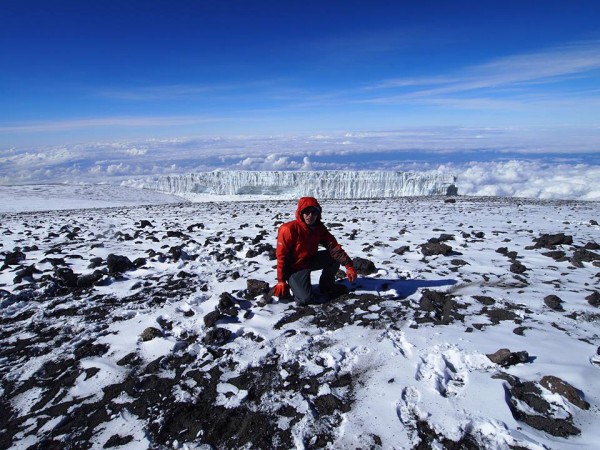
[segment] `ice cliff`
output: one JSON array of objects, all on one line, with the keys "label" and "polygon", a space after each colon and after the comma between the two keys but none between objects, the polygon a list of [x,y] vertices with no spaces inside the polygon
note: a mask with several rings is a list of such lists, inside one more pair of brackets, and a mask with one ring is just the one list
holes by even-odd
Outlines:
[{"label": "ice cliff", "polygon": [[177,175],[163,176],[154,180],[135,183],[139,187],[179,195],[191,194],[234,195],[260,195],[286,197],[312,196],[323,199],[349,199],[440,195],[457,195],[456,177],[434,173],[416,173],[391,171],[216,171]]}]

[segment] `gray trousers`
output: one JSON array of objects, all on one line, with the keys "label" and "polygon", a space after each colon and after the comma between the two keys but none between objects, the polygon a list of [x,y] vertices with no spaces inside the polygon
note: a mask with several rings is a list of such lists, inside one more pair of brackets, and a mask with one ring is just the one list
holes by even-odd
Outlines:
[{"label": "gray trousers", "polygon": [[319,287],[321,291],[325,290],[331,287],[335,284],[335,276],[340,267],[339,263],[333,259],[328,250],[322,250],[317,252],[311,261],[308,269],[301,270],[294,273],[289,278],[288,283],[294,295],[295,301],[299,304],[304,304],[310,301],[312,293],[311,279],[310,275],[312,271],[322,270],[319,282]]}]

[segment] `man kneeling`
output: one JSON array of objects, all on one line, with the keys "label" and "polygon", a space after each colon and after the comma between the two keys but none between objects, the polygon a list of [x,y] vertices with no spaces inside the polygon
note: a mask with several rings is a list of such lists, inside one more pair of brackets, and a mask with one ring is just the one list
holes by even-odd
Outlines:
[{"label": "man kneeling", "polygon": [[[317,200],[312,197],[301,197],[296,212],[296,220],[281,225],[278,232],[276,252],[277,260],[277,276],[278,282],[274,289],[274,295],[280,298],[285,296],[289,285],[293,293],[295,301],[300,305],[305,305],[314,301],[310,275],[312,271],[322,270],[319,282],[319,291],[327,297],[333,298],[348,292],[347,288],[342,285],[335,284],[335,276],[341,265],[345,266],[347,278],[353,283],[356,279],[356,273],[351,259],[321,221],[321,208]],[[325,246],[325,250],[318,250],[319,245]]]}]

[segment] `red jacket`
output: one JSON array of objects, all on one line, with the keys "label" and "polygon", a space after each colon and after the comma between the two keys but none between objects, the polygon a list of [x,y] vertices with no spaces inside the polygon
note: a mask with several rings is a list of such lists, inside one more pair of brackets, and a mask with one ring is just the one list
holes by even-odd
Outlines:
[{"label": "red jacket", "polygon": [[[343,266],[352,266],[352,261],[321,221],[321,208],[317,200],[312,197],[301,197],[296,212],[296,220],[288,222],[280,226],[278,233],[276,250],[277,264],[277,281],[287,281],[294,272],[309,268],[311,258],[317,253],[319,245],[324,246],[331,254],[333,258]],[[310,227],[302,220],[301,211],[309,207],[315,207],[319,209],[318,218],[314,225]]]}]

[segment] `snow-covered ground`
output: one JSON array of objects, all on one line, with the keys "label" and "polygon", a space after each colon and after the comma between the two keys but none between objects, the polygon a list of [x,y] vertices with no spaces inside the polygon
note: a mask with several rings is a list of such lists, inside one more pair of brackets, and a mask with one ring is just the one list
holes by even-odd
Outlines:
[{"label": "snow-covered ground", "polygon": [[0,212],[17,212],[79,209],[110,207],[115,206],[128,206],[185,202],[186,200],[181,197],[142,189],[105,184],[61,184],[43,185],[28,185],[0,186]]},{"label": "snow-covered ground", "polygon": [[[0,273],[1,340],[0,361],[0,448],[189,448],[371,448],[594,449],[600,444],[600,384],[599,283],[600,203],[497,198],[441,197],[323,202],[323,220],[351,256],[374,264],[374,271],[362,270],[355,284],[340,280],[352,293],[320,306],[298,307],[289,300],[271,299],[261,282],[275,285],[275,262],[271,256],[279,223],[293,219],[294,201],[179,203],[150,206],[151,195],[135,206],[115,198],[114,208],[74,209],[108,205],[111,199],[85,191],[87,197],[54,204],[46,197],[46,208],[28,208],[5,195],[0,220],[0,251],[5,262]],[[123,256],[130,260],[118,271],[111,255]],[[488,357],[501,349],[509,349],[504,361]],[[30,206],[41,191],[27,190]]]}]

